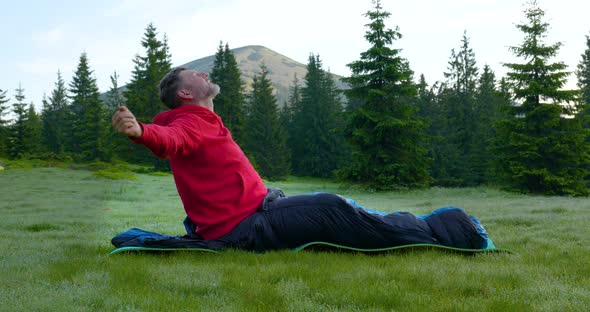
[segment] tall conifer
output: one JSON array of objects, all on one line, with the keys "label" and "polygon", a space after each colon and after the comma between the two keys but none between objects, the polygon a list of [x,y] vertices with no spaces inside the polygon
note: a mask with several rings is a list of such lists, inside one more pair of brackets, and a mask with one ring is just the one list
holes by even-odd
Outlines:
[{"label": "tall conifer", "polygon": [[[134,64],[131,81],[127,86],[127,90],[122,93],[126,100],[125,103],[134,114],[139,121],[150,123],[154,116],[165,109],[160,100],[159,95],[159,82],[171,68],[171,57],[167,41],[165,34],[162,40],[158,39],[156,27],[151,23],[146,28],[141,44],[145,51],[145,55],[136,55],[133,60]],[[154,156],[145,148],[140,145],[129,144],[120,152],[124,155],[118,155],[128,160],[154,164],[154,169],[164,171],[169,170],[169,164],[167,160],[161,160]]]},{"label": "tall conifer", "polygon": [[60,71],[58,71],[54,89],[48,99],[44,99],[41,117],[42,125],[42,141],[47,150],[58,155],[64,154],[66,150],[68,132],[67,127],[69,106],[67,95],[67,90]]},{"label": "tall conifer", "polygon": [[27,152],[26,132],[28,112],[26,107],[24,90],[20,84],[16,90],[15,99],[16,100],[12,105],[12,111],[16,116],[14,124],[10,127],[9,146],[9,156],[12,158],[16,158],[24,156]]},{"label": "tall conifer", "polygon": [[[294,134],[293,123],[294,113],[300,105],[301,99],[301,88],[299,80],[295,73],[293,81],[289,88],[289,94],[288,101],[285,102],[281,110],[280,115],[281,124],[285,128],[287,135],[287,145],[290,152],[293,150],[293,146],[297,139]],[[291,152],[291,159],[293,159],[293,155]]]},{"label": "tall conifer", "polygon": [[244,96],[244,85],[241,79],[241,74],[234,55],[227,42],[224,47],[220,42],[215,58],[214,66],[211,72],[211,81],[219,85],[221,90],[220,94],[214,100],[214,107],[215,111],[222,119],[226,127],[230,130],[235,141],[239,144],[243,140],[244,108],[245,101]]},{"label": "tall conifer", "polygon": [[532,1],[525,11],[526,23],[517,25],[517,28],[523,32],[525,37],[521,45],[509,48],[516,56],[524,59],[525,63],[511,63],[503,64],[510,70],[507,74],[514,88],[514,97],[518,104],[512,107],[509,118],[499,123],[501,145],[498,151],[500,155],[498,163],[504,181],[509,187],[526,192],[553,194],[584,195],[589,193],[584,181],[589,172],[583,165],[588,162],[588,151],[583,147],[587,136],[575,118],[566,118],[573,113],[568,107],[576,101],[578,91],[562,90],[570,73],[566,71],[567,66],[561,62],[550,63],[550,59],[556,56],[561,46],[560,42],[550,45],[543,43],[550,25],[543,20],[545,13],[538,5],[536,1]]},{"label": "tall conifer", "polygon": [[323,70],[321,61],[318,55],[310,55],[304,83],[300,90],[301,98],[299,102],[294,99],[297,96],[293,93],[293,117],[290,136],[293,171],[295,175],[325,177],[331,177],[342,161],[342,157],[344,152],[342,135],[336,130],[342,126],[341,118],[342,108],[335,85],[330,73]]},{"label": "tall conifer", "polygon": [[471,151],[470,160],[472,171],[475,184],[479,184],[492,182],[495,178],[493,162],[494,163],[496,155],[493,151],[494,140],[497,134],[494,128],[494,124],[499,120],[505,118],[504,114],[510,103],[509,100],[496,86],[495,74],[488,65],[485,65],[482,73],[480,77],[476,94],[474,113],[473,143]]},{"label": "tall conifer", "polygon": [[38,156],[41,151],[42,153],[42,139],[41,134],[42,130],[42,126],[39,114],[36,112],[34,104],[31,102],[27,111],[27,115],[25,127],[24,140],[26,143],[26,153],[32,156]]},{"label": "tall conifer", "polygon": [[[128,143],[129,143],[127,138],[119,134],[113,127],[109,126],[107,132],[106,152],[109,157],[117,156],[119,157],[127,151],[129,150]],[[125,103],[119,84],[119,76],[116,71],[110,76],[111,86],[106,96],[106,105],[108,116],[114,114],[118,107]]]},{"label": "tall conifer", "polygon": [[586,130],[590,130],[590,36],[586,36],[586,49],[582,55],[582,59],[577,67],[576,73],[578,81],[577,85],[580,89],[581,93],[581,97],[579,101],[577,116],[582,119],[583,126]]},{"label": "tall conifer", "polygon": [[[590,154],[590,36],[586,36],[586,49],[582,55],[582,59],[578,65],[576,73],[578,80],[577,84],[581,92],[581,96],[577,106],[576,119],[581,123],[583,131],[586,136],[585,145],[584,149]],[[590,160],[583,166],[588,170],[590,170]],[[590,187],[590,174],[585,178],[588,182],[587,186]]]},{"label": "tall conifer", "polygon": [[253,78],[252,91],[249,98],[249,114],[247,118],[246,151],[256,165],[258,170],[263,177],[272,180],[280,180],[285,178],[289,173],[289,154],[286,143],[286,133],[279,121],[279,110],[277,105],[275,96],[273,95],[271,82],[267,76],[268,72],[267,68],[262,64],[260,73]]},{"label": "tall conifer", "polygon": [[586,35],[586,48],[584,52],[581,56],[582,58],[580,62],[577,67],[576,73],[578,81],[577,85],[580,89],[582,93],[582,97],[581,102],[585,104],[590,104],[590,36]]},{"label": "tall conifer", "polygon": [[6,97],[7,91],[0,90],[0,157],[8,156],[8,139],[9,135],[8,126],[9,120],[5,117],[8,113],[9,108],[7,104],[10,100]]},{"label": "tall conifer", "polygon": [[413,73],[410,68],[408,61],[400,56],[400,49],[389,48],[401,35],[398,29],[385,29],[385,20],[391,14],[382,10],[380,0],[374,2],[374,10],[365,14],[370,20],[365,38],[372,46],[366,51],[361,53],[360,59],[348,65],[353,75],[345,80],[351,85],[348,95],[364,104],[352,113],[345,131],[353,150],[351,165],[340,172],[343,178],[368,184],[377,189],[391,189],[403,187],[427,186],[431,179],[427,171],[429,163],[425,140],[425,124],[418,114],[414,103],[416,95],[416,87],[412,80]]},{"label": "tall conifer", "polygon": [[451,97],[446,99],[447,128],[442,132],[442,138],[445,145],[448,169],[444,170],[451,176],[447,178],[448,183],[443,184],[464,186],[477,184],[475,168],[478,164],[474,163],[472,158],[473,144],[477,140],[474,135],[476,117],[474,116],[475,106],[476,88],[478,76],[478,69],[476,65],[475,55],[469,44],[469,39],[465,30],[461,41],[462,45],[458,53],[452,50],[448,68],[449,71],[444,74],[447,79],[447,85],[449,89],[446,95]]},{"label": "tall conifer", "polygon": [[73,136],[74,140],[72,148],[74,153],[83,160],[107,160],[105,152],[106,128],[106,116],[95,79],[89,65],[88,58],[86,53],[82,53],[78,66],[70,84],[71,112]]}]

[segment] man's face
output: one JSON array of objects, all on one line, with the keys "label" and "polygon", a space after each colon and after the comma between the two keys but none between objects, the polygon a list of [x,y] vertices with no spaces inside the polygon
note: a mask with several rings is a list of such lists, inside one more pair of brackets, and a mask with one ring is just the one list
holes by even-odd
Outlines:
[{"label": "man's face", "polygon": [[179,73],[182,80],[181,90],[185,90],[189,91],[192,96],[197,99],[213,98],[219,93],[220,89],[218,85],[213,83],[209,81],[209,77],[207,73],[190,70],[184,70]]}]

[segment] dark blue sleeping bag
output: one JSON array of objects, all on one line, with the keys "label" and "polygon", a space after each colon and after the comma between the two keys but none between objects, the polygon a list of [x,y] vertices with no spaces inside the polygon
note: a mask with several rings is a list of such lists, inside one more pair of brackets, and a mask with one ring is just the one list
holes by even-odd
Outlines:
[{"label": "dark blue sleeping bag", "polygon": [[[430,244],[465,249],[486,249],[488,242],[487,234],[477,219],[466,214],[462,209],[454,207],[441,208],[428,215],[417,217],[407,212],[398,212],[387,214],[369,210],[359,206],[353,201],[334,194],[319,193],[308,195],[302,195],[280,198],[265,205],[265,210],[255,213],[244,220],[226,236],[213,240],[203,240],[191,230],[184,236],[167,236],[134,228],[113,237],[112,242],[115,247],[196,248],[219,250],[234,248],[260,252],[281,249],[293,249],[312,242],[320,242],[361,249],[375,249],[417,244]],[[190,220],[185,220],[186,229],[191,229]]]}]

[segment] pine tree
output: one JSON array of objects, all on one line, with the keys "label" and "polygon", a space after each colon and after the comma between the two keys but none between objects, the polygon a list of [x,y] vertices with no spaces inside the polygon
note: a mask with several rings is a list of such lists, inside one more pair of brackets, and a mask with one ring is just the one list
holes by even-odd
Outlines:
[{"label": "pine tree", "polygon": [[293,120],[293,115],[295,110],[299,108],[301,104],[301,86],[298,78],[296,74],[294,74],[294,78],[291,85],[289,87],[289,94],[288,101],[285,102],[281,111],[282,118],[284,122],[283,125],[287,128],[289,128]]},{"label": "pine tree", "polygon": [[109,111],[117,111],[118,107],[124,104],[124,98],[120,89],[118,82],[119,76],[116,71],[110,76],[111,86],[107,93],[106,106]]},{"label": "pine tree", "polygon": [[279,122],[279,111],[276,99],[272,92],[271,80],[267,76],[269,70],[262,64],[260,73],[253,78],[252,91],[249,98],[249,114],[247,118],[247,126],[248,130],[246,138],[246,149],[250,158],[252,158],[262,176],[270,180],[280,180],[285,178],[289,173],[289,154],[286,143],[286,135],[283,127]]},{"label": "pine tree", "polygon": [[26,138],[25,134],[26,132],[27,117],[28,117],[25,100],[24,90],[20,84],[16,90],[15,99],[17,101],[12,104],[13,108],[12,110],[16,117],[15,121],[10,130],[9,145],[9,157],[13,158],[23,157],[28,152]]},{"label": "pine tree", "polygon": [[[582,55],[582,59],[578,65],[576,73],[578,80],[577,84],[581,92],[581,97],[577,106],[576,119],[581,123],[583,130],[586,135],[585,150],[590,154],[590,133],[589,135],[590,127],[590,36],[586,36],[586,49]],[[584,166],[586,170],[590,170],[590,161]],[[590,175],[585,178],[590,181]],[[590,182],[586,185],[590,186]]]},{"label": "pine tree", "polygon": [[[129,151],[127,138],[121,135],[109,124],[107,127],[107,134],[106,151],[108,158],[112,158],[115,155],[122,155]],[[124,99],[118,84],[119,77],[116,71],[110,76],[111,86],[107,93],[106,100],[107,115],[111,115],[115,113],[119,106],[124,105]]]},{"label": "pine tree", "polygon": [[31,103],[27,111],[27,116],[25,125],[24,130],[24,140],[26,143],[26,153],[30,156],[38,156],[42,149],[41,140],[42,142],[41,134],[42,130],[42,126],[39,114],[38,115],[36,111],[33,103]]},{"label": "pine tree", "polygon": [[[48,116],[50,109],[50,104],[46,94],[44,92],[42,99],[42,105],[40,117],[41,127],[42,132],[41,133],[41,140],[43,151],[46,151],[50,153],[54,151],[50,150],[51,146],[51,142],[52,136],[48,134],[47,130],[51,130],[52,125],[48,120]],[[57,153],[54,154],[57,155]]]},{"label": "pine tree", "polygon": [[447,94],[450,98],[446,99],[447,127],[442,133],[447,152],[446,156],[449,167],[444,170],[452,176],[447,178],[447,185],[455,184],[461,186],[473,185],[477,183],[473,167],[479,165],[472,160],[473,143],[477,140],[474,136],[475,122],[474,110],[476,89],[478,74],[474,52],[469,45],[469,39],[465,31],[461,41],[463,45],[457,54],[453,48],[451,55],[448,70],[444,75],[448,79],[447,84],[451,88]]},{"label": "pine tree", "polygon": [[582,59],[578,65],[576,73],[578,80],[577,84],[581,91],[581,98],[579,102],[578,109],[578,114],[579,118],[583,119],[583,124],[585,129],[590,129],[590,36],[586,36],[586,49],[582,55]]},{"label": "pine tree", "polygon": [[496,89],[495,74],[488,65],[485,65],[479,80],[475,103],[474,112],[475,125],[473,131],[473,145],[471,155],[471,160],[474,180],[475,184],[487,183],[494,180],[494,170],[495,154],[493,151],[494,140],[497,135],[493,125],[498,121],[505,118],[504,113],[510,104],[509,99],[502,91]]},{"label": "pine tree", "polygon": [[42,140],[43,144],[48,151],[58,155],[63,155],[67,148],[68,140],[67,136],[69,132],[68,128],[69,106],[65,84],[60,72],[58,71],[54,90],[53,90],[49,99],[44,98],[43,103],[43,107],[41,116],[42,128]]},{"label": "pine tree", "polygon": [[[289,95],[288,99],[284,104],[281,110],[280,115],[280,121],[286,132],[287,138],[287,145],[290,151],[291,151],[294,143],[293,141],[298,139],[294,137],[293,132],[294,132],[293,127],[294,112],[299,108],[301,101],[301,88],[299,80],[295,73],[293,81],[289,88]],[[291,160],[293,156],[291,152],[291,158]]]},{"label": "pine tree", "polygon": [[[155,26],[150,23],[147,27],[141,42],[146,51],[145,56],[136,55],[133,60],[134,64],[131,81],[127,86],[127,90],[123,94],[126,100],[126,104],[139,121],[148,123],[152,121],[153,117],[164,109],[159,97],[159,82],[172,67],[170,54],[166,35],[161,41],[157,37],[157,32]],[[121,156],[126,158],[127,160],[153,164],[156,170],[169,170],[169,162],[161,160],[152,155],[148,150],[138,145],[133,145],[127,144],[126,149]]]},{"label": "pine tree", "polygon": [[576,73],[578,80],[577,86],[581,89],[582,93],[582,98],[581,102],[585,104],[590,104],[590,36],[586,36],[586,49],[582,55],[582,59],[578,65]]},{"label": "pine tree", "polygon": [[322,69],[322,64],[319,56],[310,55],[303,87],[300,88],[301,98],[298,104],[294,99],[293,108],[293,118],[290,136],[293,170],[294,174],[304,176],[331,177],[342,161],[344,150],[344,139],[336,130],[342,126],[341,118],[342,106],[338,98],[338,91],[330,74]]},{"label": "pine tree", "polygon": [[368,184],[377,189],[392,189],[402,187],[416,187],[428,185],[431,179],[427,173],[429,160],[426,156],[425,125],[422,119],[417,114],[415,105],[416,87],[412,80],[413,73],[410,68],[408,61],[400,56],[400,49],[393,49],[388,46],[401,37],[399,29],[386,29],[384,22],[390,13],[383,11],[379,0],[376,0],[374,10],[365,14],[372,21],[367,25],[369,29],[364,36],[372,46],[361,54],[361,59],[348,65],[353,75],[345,80],[352,86],[347,95],[363,102],[362,106],[352,113],[347,125],[346,133],[353,150],[351,165],[340,172],[343,178]]},{"label": "pine tree", "polygon": [[511,188],[526,192],[553,194],[585,195],[589,193],[584,180],[589,171],[583,166],[588,160],[588,151],[583,148],[586,135],[582,130],[580,123],[574,118],[564,118],[572,113],[568,106],[576,100],[578,91],[562,90],[569,72],[565,71],[567,67],[563,62],[550,63],[550,58],[555,57],[561,46],[560,42],[550,45],[543,43],[550,25],[542,20],[545,13],[533,0],[525,11],[527,22],[516,26],[524,33],[525,38],[520,46],[510,47],[511,51],[518,57],[524,58],[525,63],[510,63],[504,64],[510,71],[506,74],[514,87],[514,96],[519,104],[512,107],[509,118],[499,123],[498,127],[500,131],[499,166],[504,182]]},{"label": "pine tree", "polygon": [[10,101],[6,96],[7,91],[0,90],[0,157],[8,156],[8,141],[9,133],[8,126],[9,120],[4,118],[8,113],[8,105],[5,105]]},{"label": "pine tree", "polygon": [[416,85],[417,91],[418,109],[420,116],[425,119],[429,119],[432,114],[432,103],[434,99],[434,93],[430,90],[425,78],[424,74],[421,74],[419,80],[418,84]]},{"label": "pine tree", "polygon": [[450,101],[453,97],[452,89],[448,87],[446,83],[436,83],[432,88],[432,92],[434,97],[430,111],[430,119],[428,131],[429,142],[428,155],[432,160],[432,164],[429,171],[435,185],[448,186],[455,186],[460,184],[454,173],[448,171],[453,167],[449,160],[458,158],[458,152],[456,148],[452,148],[447,139],[449,124],[448,111]]},{"label": "pine tree", "polygon": [[150,23],[147,27],[141,42],[141,44],[145,49],[145,56],[136,55],[133,61],[135,63],[131,81],[128,85],[128,90],[123,94],[127,100],[127,105],[138,119],[144,122],[151,122],[152,118],[164,109],[159,97],[159,83],[163,76],[171,70],[171,57],[169,53],[166,36],[160,41],[157,37],[157,32],[155,26]]},{"label": "pine tree", "polygon": [[215,112],[221,117],[225,125],[231,132],[234,139],[238,144],[241,143],[243,135],[244,111],[244,86],[241,78],[241,74],[234,55],[226,42],[225,47],[221,42],[215,56],[215,60],[213,68],[211,72],[211,80],[219,85],[221,90],[220,94],[215,98],[214,105]]},{"label": "pine tree", "polygon": [[82,53],[78,66],[70,85],[71,101],[72,99],[71,110],[72,126],[74,142],[71,150],[83,160],[107,160],[105,153],[106,127],[106,116],[95,79],[89,66],[86,53]]},{"label": "pine tree", "polygon": [[427,157],[433,160],[429,170],[429,175],[435,179],[434,183],[441,185],[448,185],[448,175],[446,171],[449,166],[446,162],[448,157],[448,152],[444,151],[447,147],[445,138],[443,136],[444,132],[447,128],[447,123],[448,119],[446,110],[447,106],[445,101],[448,97],[448,89],[445,84],[437,82],[431,86],[428,85],[423,74],[422,74],[417,85],[417,106],[419,110],[419,115],[425,122],[428,141],[427,149],[428,149]]}]

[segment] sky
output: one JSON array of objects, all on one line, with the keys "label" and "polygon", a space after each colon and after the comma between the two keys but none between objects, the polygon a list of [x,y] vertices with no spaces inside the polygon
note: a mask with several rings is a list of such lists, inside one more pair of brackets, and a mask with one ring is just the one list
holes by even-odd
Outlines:
[{"label": "sky", "polygon": [[[0,88],[12,99],[19,84],[25,89],[26,102],[33,102],[39,112],[44,92],[49,96],[55,85],[58,69],[68,85],[71,80],[82,53],[86,52],[101,93],[109,90],[111,83],[109,77],[116,71],[119,76],[119,86],[129,82],[135,55],[145,53],[140,43],[148,23],[153,23],[161,39],[164,34],[168,37],[173,67],[214,54],[221,40],[232,48],[250,45],[262,45],[305,65],[310,53],[319,54],[325,69],[343,76],[351,75],[347,64],[359,59],[361,53],[369,47],[364,37],[369,19],[363,15],[374,7],[370,0],[144,0],[59,1],[0,0]],[[480,69],[487,63],[499,78],[507,72],[501,63],[520,62],[507,48],[521,44],[524,36],[515,26],[526,21],[523,11],[526,7],[524,0],[382,0],[382,8],[392,14],[386,21],[386,28],[398,28],[403,37],[390,47],[402,49],[402,56],[408,60],[416,78],[423,73],[429,84],[443,80],[452,49],[459,50],[464,30],[466,32]],[[538,0],[540,7],[546,12],[545,19],[551,26],[545,42],[550,44],[560,41],[563,45],[554,61],[562,61],[573,73],[586,47],[586,36],[590,34],[590,2],[577,0]],[[572,74],[566,87],[575,89],[576,77]]]}]

